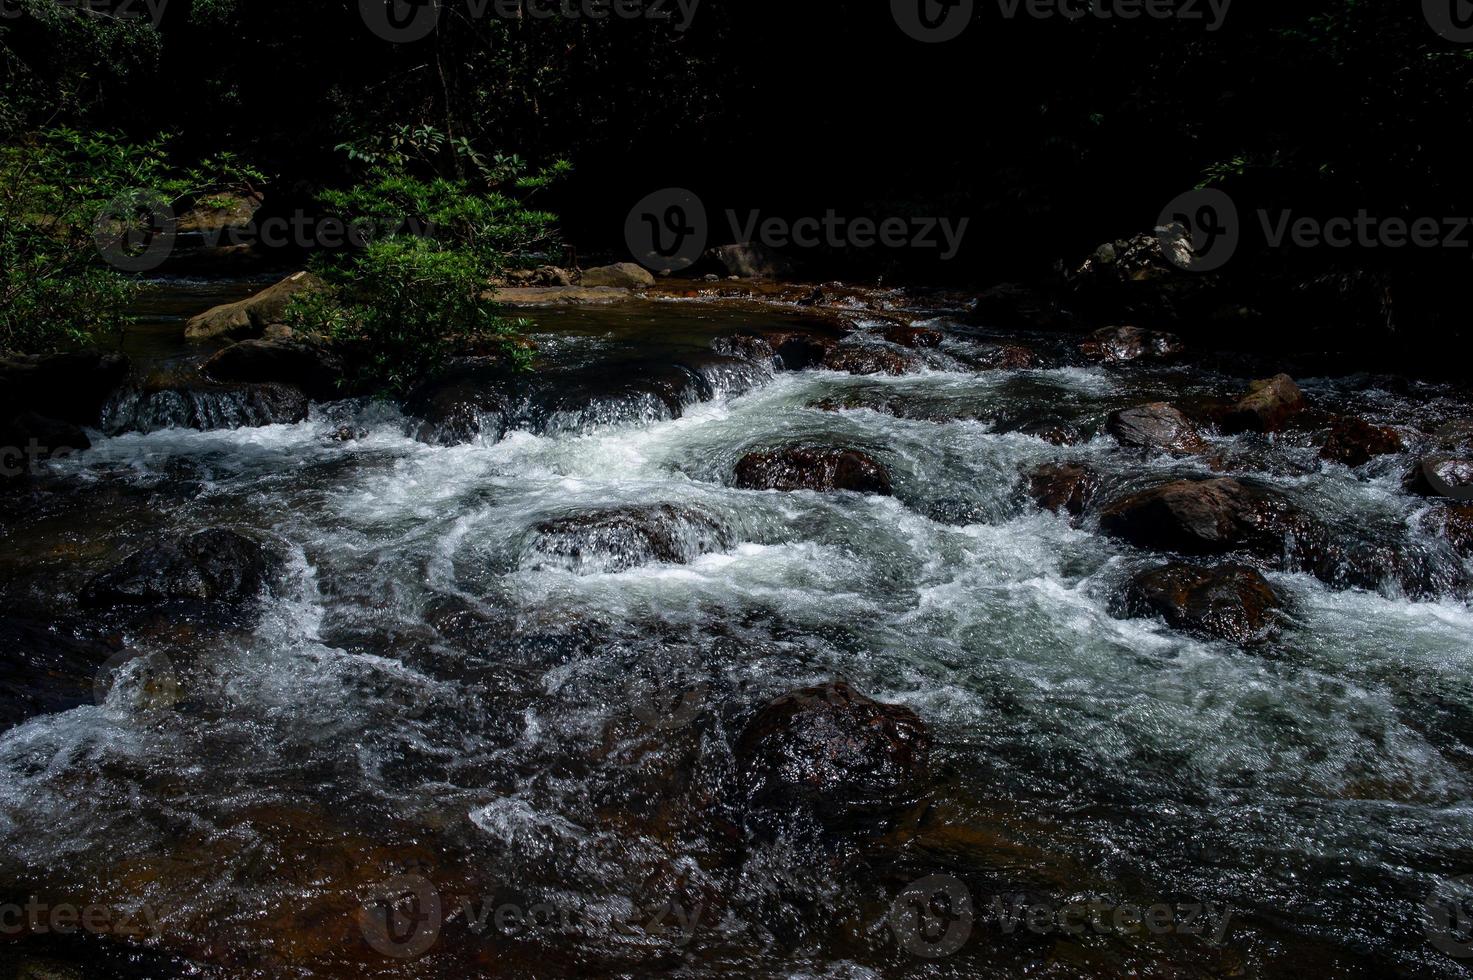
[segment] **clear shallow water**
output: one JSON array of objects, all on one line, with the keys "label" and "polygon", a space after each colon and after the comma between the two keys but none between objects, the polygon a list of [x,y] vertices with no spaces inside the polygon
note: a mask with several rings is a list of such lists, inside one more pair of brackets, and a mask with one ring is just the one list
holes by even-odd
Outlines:
[{"label": "clear shallow water", "polygon": [[[160,924],[146,944],[245,976],[466,975],[1053,976],[1457,976],[1460,966],[1426,939],[1422,904],[1442,879],[1473,872],[1473,684],[1469,670],[1473,615],[1458,594],[1413,603],[1395,592],[1333,591],[1305,574],[1269,576],[1292,601],[1283,636],[1253,653],[1110,614],[1124,580],[1154,559],[1033,507],[1019,493],[1020,472],[1047,460],[1089,459],[1123,488],[1169,473],[1206,474],[1197,462],[1123,455],[1106,436],[1066,449],[1007,428],[1026,416],[1095,423],[1122,405],[1237,389],[1241,382],[1186,371],[1118,372],[1081,366],[979,374],[965,370],[967,342],[951,341],[922,374],[881,380],[821,372],[777,375],[756,391],[690,407],[682,418],[436,449],[407,439],[404,419],[382,406],[320,406],[299,426],[118,436],[52,468],[58,499],[7,526],[9,596],[64,612],[88,575],[160,531],[234,525],[267,536],[288,555],[287,572],[253,626],[149,625],[124,638],[149,656],[126,667],[103,703],[33,720],[0,737],[0,870],[16,890],[150,908]],[[734,843],[726,831],[733,744],[756,707],[787,689],[836,678],[918,712],[936,738],[929,798],[877,839],[825,853]],[[1274,445],[1218,440],[1229,473],[1271,481],[1320,516],[1396,534],[1450,562],[1416,527],[1425,505],[1400,491],[1401,458],[1352,473],[1289,439]],[[536,524],[614,505],[691,507],[722,522],[729,545],[685,563],[575,572],[536,557]],[[740,455],[797,440],[864,448],[892,470],[895,498],[744,492],[727,486]],[[676,350],[739,324],[738,314],[675,306],[665,311],[546,316],[543,351],[587,364],[656,335]],[[1046,905],[1205,905],[1221,944],[1188,934],[1007,929],[982,921],[997,899],[1021,894]],[[407,873],[431,884],[443,905],[435,942],[408,963],[368,943],[356,912],[377,883]],[[888,913],[908,883],[950,875],[967,887],[978,919],[962,948],[932,959],[898,942]],[[1315,403],[1374,408],[1378,420],[1408,425],[1465,409],[1454,391],[1401,393],[1329,378],[1304,382]],[[964,418],[943,423],[810,407],[898,398]],[[485,906],[544,909],[533,926],[474,928]]]}]

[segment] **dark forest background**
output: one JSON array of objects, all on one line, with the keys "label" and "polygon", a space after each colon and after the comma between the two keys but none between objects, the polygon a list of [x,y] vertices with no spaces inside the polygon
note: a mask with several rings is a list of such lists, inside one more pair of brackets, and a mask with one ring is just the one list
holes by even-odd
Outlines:
[{"label": "dark forest background", "polygon": [[[229,150],[266,175],[271,208],[307,207],[321,188],[354,180],[354,165],[342,144],[371,145],[396,127],[428,126],[471,142],[481,154],[519,156],[534,169],[567,158],[573,171],[537,201],[560,216],[561,236],[581,253],[626,258],[621,236],[630,205],[658,187],[689,186],[707,202],[721,236],[727,207],[773,215],[970,216],[964,253],[948,264],[926,254],[845,256],[856,279],[878,275],[980,287],[1008,280],[1035,281],[1076,265],[1102,242],[1150,230],[1168,200],[1203,184],[1228,190],[1243,210],[1291,207],[1296,214],[1470,215],[1466,173],[1473,49],[1441,38],[1408,0],[1237,1],[1216,32],[1197,21],[1002,18],[996,3],[980,3],[971,27],[957,41],[925,45],[904,35],[884,2],[781,3],[704,1],[687,31],[648,20],[516,21],[470,18],[463,2],[446,4],[438,31],[417,44],[391,45],[366,30],[355,0],[169,0],[159,24],[22,16],[0,20],[6,92],[0,114],[8,140],[45,126],[103,127],[139,140],[172,132],[171,153],[188,160]],[[1437,331],[1461,322],[1459,295],[1471,250],[1321,251],[1285,259],[1301,280],[1338,269],[1397,283],[1403,320]],[[57,0],[8,0],[12,10]]]}]

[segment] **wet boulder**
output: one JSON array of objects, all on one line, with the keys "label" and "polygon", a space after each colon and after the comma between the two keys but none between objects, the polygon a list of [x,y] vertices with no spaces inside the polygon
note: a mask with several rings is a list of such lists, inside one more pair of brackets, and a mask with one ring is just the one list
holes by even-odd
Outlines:
[{"label": "wet boulder", "polygon": [[1098,491],[1101,481],[1098,473],[1086,464],[1077,462],[1043,464],[1028,474],[1026,488],[1029,495],[1040,508],[1056,512],[1064,511],[1076,517],[1083,514]]},{"label": "wet boulder", "polygon": [[1127,589],[1124,605],[1128,616],[1160,616],[1173,628],[1204,638],[1221,639],[1245,645],[1263,643],[1275,633],[1275,611],[1281,606],[1276,593],[1259,571],[1243,564],[1228,564],[1212,567],[1174,564],[1139,574]]},{"label": "wet boulder", "polygon": [[452,446],[473,442],[479,437],[495,443],[503,438],[508,429],[513,411],[512,377],[503,364],[465,360],[456,363],[413,389],[406,398],[404,408],[406,414],[417,421],[411,425],[411,433],[416,440],[429,445]]},{"label": "wet boulder", "polygon": [[246,299],[215,307],[190,319],[186,324],[185,335],[190,339],[228,338],[241,339],[261,337],[270,326],[284,323],[288,304],[299,293],[320,287],[320,281],[309,272],[299,272]]},{"label": "wet boulder", "polygon": [[770,826],[769,819],[781,820],[796,812],[816,813],[825,824],[851,816],[854,812],[900,804],[916,792],[927,778],[931,737],[924,723],[910,708],[876,702],[842,681],[790,692],[765,705],[746,727],[737,748],[737,764],[749,811],[759,826]]},{"label": "wet boulder", "polygon": [[939,331],[927,328],[897,324],[884,330],[882,335],[885,341],[903,347],[917,349],[935,349],[941,345],[944,335]]},{"label": "wet boulder", "polygon": [[845,372],[854,375],[884,375],[898,376],[913,372],[917,367],[917,362],[911,356],[891,348],[854,344],[846,344],[832,347],[824,356],[822,366],[826,369]]},{"label": "wet boulder", "polygon": [[816,367],[823,363],[826,356],[837,344],[836,338],[816,334],[796,332],[785,332],[769,335],[767,338],[782,368],[788,371],[800,371]]},{"label": "wet boulder", "polygon": [[1373,425],[1359,418],[1344,418],[1336,421],[1320,454],[1322,458],[1352,467],[1361,466],[1378,456],[1395,454],[1403,451],[1405,447],[1402,439],[1395,429]]},{"label": "wet boulder", "polygon": [[989,345],[980,351],[976,359],[978,367],[988,370],[1025,370],[1038,366],[1038,357],[1030,348],[1013,344],[1003,344],[1001,345]]},{"label": "wet boulder", "polygon": [[585,288],[609,287],[631,289],[646,288],[655,285],[655,278],[648,270],[634,263],[625,262],[585,270],[581,276],[580,285]]},{"label": "wet boulder", "polygon": [[797,447],[747,454],[736,464],[734,485],[741,489],[786,491],[809,490],[824,492],[845,491],[886,496],[893,493],[891,478],[884,466],[867,454],[854,449]]},{"label": "wet boulder", "polygon": [[1176,334],[1150,330],[1134,326],[1114,326],[1095,331],[1080,344],[1081,352],[1090,360],[1107,364],[1115,364],[1142,361],[1154,362],[1169,361],[1179,358],[1186,349]]},{"label": "wet boulder", "polygon": [[231,604],[244,603],[257,597],[268,586],[280,563],[279,557],[260,542],[237,531],[211,528],[191,535],[164,539],[128,556],[116,566],[92,579],[81,595],[82,604],[93,608],[115,606],[153,606],[178,601]]},{"label": "wet boulder", "polygon": [[1465,559],[1473,557],[1473,504],[1454,504],[1436,509],[1427,519],[1429,530],[1447,540],[1456,552]]},{"label": "wet boulder", "polygon": [[1123,447],[1151,450],[1177,455],[1191,455],[1205,451],[1206,444],[1191,421],[1171,404],[1157,402],[1115,412],[1107,420],[1106,429]]},{"label": "wet boulder", "polygon": [[1300,517],[1289,506],[1267,492],[1229,478],[1205,480],[1180,480],[1126,496],[1110,503],[1101,511],[1101,527],[1106,533],[1141,547],[1195,554],[1217,554],[1244,548],[1260,554],[1282,556],[1284,535],[1294,528]]},{"label": "wet boulder", "polygon": [[662,505],[608,508],[538,522],[521,558],[522,569],[560,568],[580,574],[614,573],[653,563],[685,564],[702,555],[730,548],[732,538],[728,529],[714,517],[692,506]]},{"label": "wet boulder", "polygon": [[1433,447],[1445,453],[1461,456],[1473,456],[1473,421],[1458,420],[1446,423],[1436,428],[1430,437]]},{"label": "wet boulder", "polygon": [[1248,391],[1225,415],[1222,422],[1223,430],[1232,433],[1250,432],[1271,433],[1281,431],[1290,418],[1305,410],[1306,402],[1296,383],[1287,374],[1280,374],[1271,378],[1252,382]]},{"label": "wet boulder", "polygon": [[336,352],[318,344],[289,340],[260,340],[243,341],[224,348],[207,361],[202,370],[207,377],[220,383],[245,383],[252,384],[277,383],[297,387],[313,399],[326,400],[344,397],[352,393],[345,387],[345,364]]},{"label": "wet boulder", "polygon": [[93,350],[85,350],[55,354],[0,356],[0,419],[8,419],[27,413],[84,426],[97,425],[102,408],[109,398],[126,380],[130,364],[125,356]]},{"label": "wet boulder", "polygon": [[764,337],[754,332],[739,332],[716,337],[710,345],[716,353],[762,364],[771,364],[776,355],[773,345]]},{"label": "wet boulder", "polygon": [[1409,492],[1419,496],[1444,498],[1465,502],[1473,501],[1473,458],[1439,455],[1433,455],[1420,460],[1403,478],[1403,486]]}]

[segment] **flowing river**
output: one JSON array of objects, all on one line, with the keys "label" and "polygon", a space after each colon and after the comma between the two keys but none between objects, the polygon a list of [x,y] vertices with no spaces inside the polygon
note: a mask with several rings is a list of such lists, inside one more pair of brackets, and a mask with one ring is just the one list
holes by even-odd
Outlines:
[{"label": "flowing river", "polygon": [[[0,735],[0,894],[129,910],[135,928],[86,948],[119,976],[1327,977],[1462,976],[1427,910],[1473,868],[1473,627],[1462,561],[1422,524],[1433,504],[1401,489],[1411,451],[1353,469],[1321,460],[1308,437],[1208,436],[1215,472],[1198,459],[1125,452],[1098,429],[1108,412],[1146,402],[1229,396],[1245,384],[1228,363],[1112,368],[1087,363],[1061,335],[1022,336],[1040,354],[1036,368],[978,370],[989,332],[941,312],[926,323],[947,335],[916,372],[896,377],[726,368],[679,414],[630,398],[454,446],[425,445],[398,409],[372,402],[317,403],[299,424],[98,434],[90,451],[48,464],[33,490],[5,504],[0,576],[8,603],[74,622],[88,577],[163,534],[227,526],[274,543],[286,561],[255,616],[240,621],[129,621],[96,702],[34,718]],[[1413,579],[1337,589],[1302,571],[1267,572],[1287,611],[1278,636],[1259,648],[1191,638],[1156,619],[1121,618],[1116,601],[1130,576],[1160,559],[1039,507],[1020,489],[1024,472],[1061,459],[1090,462],[1117,492],[1174,475],[1229,475],[1271,486],[1344,534],[1409,557]],[[929,785],[879,830],[824,845],[734,836],[729,815],[734,746],[755,710],[788,690],[838,679],[923,718],[934,740]],[[717,335],[795,320],[798,312],[692,301],[533,313],[543,358],[581,371],[708,350]],[[894,496],[735,490],[731,471],[745,453],[795,443],[861,448],[891,471]],[[1470,412],[1466,391],[1386,377],[1298,375],[1312,405],[1420,433]],[[580,514],[657,505],[676,515],[675,555],[647,555],[618,534],[550,545],[538,527]],[[896,899],[928,879],[954,887],[947,934],[898,928]],[[417,925],[377,934],[363,904],[386,879],[417,890]],[[132,340],[157,367],[189,360],[173,319]],[[1034,434],[1057,425],[1085,436],[1063,447]],[[193,312],[218,300],[179,286]]]}]

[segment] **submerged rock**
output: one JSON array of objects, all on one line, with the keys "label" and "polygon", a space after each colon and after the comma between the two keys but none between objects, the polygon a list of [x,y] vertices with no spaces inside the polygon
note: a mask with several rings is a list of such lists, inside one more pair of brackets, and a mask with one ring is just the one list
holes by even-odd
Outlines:
[{"label": "submerged rock", "polygon": [[1191,421],[1171,404],[1156,402],[1112,413],[1106,423],[1106,429],[1122,446],[1159,451],[1176,455],[1190,455],[1206,450],[1206,444]]},{"label": "submerged rock", "polygon": [[1284,373],[1271,378],[1252,382],[1248,391],[1224,417],[1222,424],[1223,430],[1231,433],[1248,432],[1271,433],[1280,431],[1289,419],[1307,408],[1304,396],[1292,378]]},{"label": "submerged rock", "polygon": [[1266,492],[1227,478],[1197,481],[1177,481],[1121,498],[1107,505],[1101,513],[1101,527],[1106,533],[1140,546],[1194,554],[1225,553],[1242,547],[1266,555],[1282,554],[1282,538],[1298,517],[1286,504]]},{"label": "submerged rock", "polygon": [[204,364],[203,371],[212,380],[227,383],[278,383],[298,387],[313,399],[326,400],[344,397],[352,393],[345,388],[345,367],[342,358],[331,350],[315,344],[286,340],[263,340],[244,340],[220,351]]},{"label": "submerged rock", "polygon": [[788,371],[800,371],[819,366],[824,362],[826,356],[837,344],[837,338],[807,333],[785,332],[769,335],[768,339],[782,368]]},{"label": "submerged rock", "polygon": [[1128,588],[1125,600],[1127,616],[1161,615],[1171,627],[1202,637],[1222,639],[1245,645],[1263,642],[1271,637],[1275,629],[1273,614],[1279,607],[1278,597],[1261,573],[1249,566],[1234,564],[1208,567],[1174,564],[1138,575]]},{"label": "submerged rock", "polygon": [[1027,477],[1027,492],[1040,508],[1056,512],[1065,511],[1076,517],[1084,513],[1098,490],[1101,482],[1099,474],[1086,464],[1077,462],[1043,464],[1035,469]]},{"label": "submerged rock", "polygon": [[184,537],[167,539],[130,555],[118,565],[93,579],[82,592],[82,604],[92,607],[127,605],[156,605],[180,600],[213,603],[241,603],[257,597],[267,586],[278,563],[278,557],[257,540],[232,530],[210,529]]},{"label": "submerged rock", "polygon": [[760,827],[800,811],[817,814],[824,823],[842,820],[854,811],[895,805],[914,793],[927,777],[931,738],[922,720],[909,708],[875,702],[841,681],[791,692],[764,706],[746,727],[737,749],[737,761],[748,806]]},{"label": "submerged rock", "polygon": [[692,507],[664,504],[651,506],[610,508],[544,521],[533,527],[534,535],[522,553],[522,569],[559,568],[581,574],[618,572],[652,563],[684,564],[704,554],[729,548],[732,539],[729,530],[712,516]]},{"label": "submerged rock", "polygon": [[1423,458],[1404,476],[1403,485],[1408,492],[1421,496],[1446,498],[1466,502],[1473,501],[1473,458],[1436,455]]},{"label": "submerged rock", "polygon": [[1457,504],[1438,508],[1428,518],[1428,524],[1431,530],[1446,539],[1457,553],[1465,558],[1473,558],[1473,504]]},{"label": "submerged rock", "polygon": [[913,358],[899,351],[885,347],[851,344],[832,347],[824,356],[822,366],[830,370],[841,371],[854,375],[871,375],[882,374],[898,376],[913,372],[918,368]]},{"label": "submerged rock", "polygon": [[992,345],[982,350],[977,359],[979,367],[990,370],[1025,370],[1038,366],[1038,358],[1034,351],[1021,345],[1004,344],[1002,345]]},{"label": "submerged rock", "polygon": [[716,337],[711,344],[712,349],[718,353],[762,364],[771,364],[776,356],[773,345],[764,337],[754,332],[741,332]]},{"label": "submerged rock", "polygon": [[1171,333],[1148,330],[1133,326],[1114,326],[1095,331],[1079,345],[1082,353],[1091,360],[1108,364],[1141,361],[1169,361],[1179,357],[1185,352],[1185,347],[1177,336]]},{"label": "submerged rock", "polygon": [[1322,458],[1353,467],[1361,466],[1377,456],[1399,453],[1405,448],[1402,438],[1393,428],[1373,425],[1359,418],[1345,418],[1337,421],[1332,428],[1329,437],[1320,454]]},{"label": "submerged rock", "polygon": [[810,490],[822,492],[843,491],[890,496],[893,491],[890,477],[884,466],[865,453],[852,449],[792,447],[773,451],[749,454],[740,460],[735,469],[735,485],[740,489],[785,491]]},{"label": "submerged rock", "polygon": [[261,337],[270,326],[284,323],[286,309],[293,297],[302,292],[319,287],[322,283],[308,272],[298,272],[272,286],[246,299],[213,308],[188,320],[185,329],[185,336],[190,339],[204,339],[222,337],[237,339]]},{"label": "submerged rock", "polygon": [[932,329],[905,325],[895,325],[886,329],[882,335],[887,342],[903,347],[921,349],[933,349],[939,347],[945,336],[940,332]]}]

